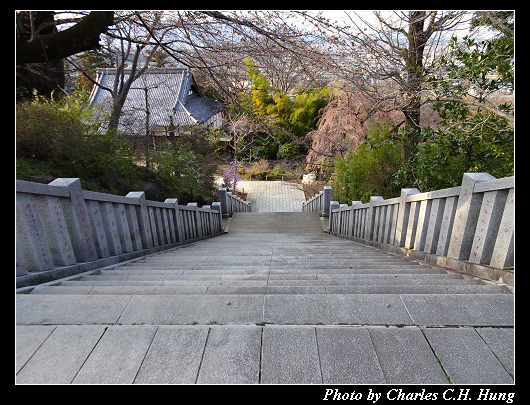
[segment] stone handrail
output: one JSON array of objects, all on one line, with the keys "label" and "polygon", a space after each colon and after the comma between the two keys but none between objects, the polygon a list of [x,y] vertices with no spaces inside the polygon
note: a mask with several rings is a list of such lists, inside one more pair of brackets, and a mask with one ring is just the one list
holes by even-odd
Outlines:
[{"label": "stone handrail", "polygon": [[302,203],[302,212],[319,212],[319,216],[328,217],[329,215],[329,208],[331,200],[332,190],[331,186],[324,186],[323,190],[308,200]]},{"label": "stone handrail", "polygon": [[226,217],[230,217],[235,212],[251,212],[251,203],[243,200],[240,198],[232,194],[232,192],[227,192],[227,189],[223,187],[218,190],[220,205],[221,203],[221,209],[222,215]]},{"label": "stone handrail", "polygon": [[379,196],[372,196],[368,204],[353,200],[351,206],[334,201],[330,202],[328,233],[342,236],[381,248],[469,273],[483,274],[488,273],[488,278],[513,284],[513,271],[503,272],[494,269],[514,270],[514,176],[498,179],[486,173],[464,173],[461,186],[423,193],[414,188],[402,189],[400,197],[385,200]]},{"label": "stone handrail", "polygon": [[59,178],[48,184],[42,184],[16,180],[16,264],[17,288],[76,274],[192,242],[223,233],[220,202],[214,202],[212,206],[197,207],[197,203],[190,203],[186,206],[179,205],[177,199],[167,199],[163,202],[146,200],[144,192],[129,192],[126,197],[82,190],[80,180],[76,178]]}]

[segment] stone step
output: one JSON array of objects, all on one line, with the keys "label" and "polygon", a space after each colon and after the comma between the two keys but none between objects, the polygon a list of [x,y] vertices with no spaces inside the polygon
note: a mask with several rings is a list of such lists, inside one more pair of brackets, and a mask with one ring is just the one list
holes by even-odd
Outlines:
[{"label": "stone step", "polygon": [[[215,266],[226,266],[265,265],[273,267],[294,267],[309,266],[313,268],[327,268],[331,267],[358,268],[368,268],[389,267],[402,266],[415,267],[420,265],[409,262],[400,262],[389,260],[370,260],[340,259],[327,259],[323,260],[317,259],[313,260],[299,259],[286,259],[266,257],[240,258],[233,258],[229,260],[219,260],[212,257],[210,258],[200,258],[184,260],[175,259],[174,261],[164,263],[160,262],[156,263],[147,262],[141,263],[129,263],[126,267],[131,267],[169,269],[176,269],[190,267],[198,267],[215,268]],[[118,268],[122,266],[115,266]]]},{"label": "stone step", "polygon": [[230,229],[231,233],[243,235],[260,233],[260,235],[275,234],[294,234],[298,237],[306,233],[318,235],[322,230],[320,219],[313,213],[302,212],[298,213],[286,212],[271,213],[252,212],[248,213],[235,213]]},{"label": "stone step", "polygon": [[163,295],[200,294],[329,294],[509,294],[511,293],[505,286],[483,285],[392,285],[334,286],[230,286],[223,285],[215,286],[150,285],[82,285],[69,284],[56,286],[38,286],[32,290],[30,294],[68,294],[129,295]]},{"label": "stone step", "polygon": [[[308,257],[314,257],[325,256],[338,257],[343,256],[365,258],[374,258],[376,257],[399,260],[407,260],[406,258],[379,251],[350,249],[343,247],[338,248],[331,246],[327,246],[315,247],[310,245],[294,246],[277,245],[263,246],[259,243],[254,245],[244,241],[234,243],[244,244],[245,248],[234,248],[233,243],[225,244],[220,244],[206,248],[200,248],[191,246],[186,249],[176,249],[163,252],[158,255],[148,257],[139,260],[159,261],[170,260],[176,256],[186,258],[198,256],[214,256],[219,257],[236,255],[234,256],[264,256],[272,254],[289,256],[296,255],[302,255]],[[220,250],[220,248],[231,249],[228,251]]]},{"label": "stone step", "polygon": [[[127,265],[143,265],[147,264],[160,265],[185,264],[189,263],[220,264],[228,262],[258,259],[263,260],[267,260],[267,264],[270,260],[279,261],[285,261],[294,262],[302,260],[310,262],[319,261],[330,264],[336,261],[350,261],[354,263],[362,263],[366,264],[375,263],[385,263],[399,265],[420,265],[410,259],[380,256],[370,256],[360,257],[354,254],[350,255],[340,255],[343,257],[333,257],[333,255],[321,254],[312,256],[308,256],[301,254],[293,254],[289,255],[283,254],[251,255],[242,256],[232,255],[226,255],[222,256],[216,255],[201,255],[197,252],[195,255],[185,256],[178,254],[163,259],[159,258],[150,258],[127,263]],[[229,248],[220,248],[221,249],[229,250]]]},{"label": "stone step", "polygon": [[[126,267],[131,268],[172,269],[202,268],[209,269],[231,266],[237,267],[248,266],[265,266],[277,268],[297,266],[296,267],[310,266],[313,268],[391,268],[408,267],[412,268],[422,266],[414,263],[372,260],[368,261],[348,260],[286,260],[272,259],[269,257],[265,259],[252,258],[254,259],[242,260],[236,259],[232,260],[218,261],[213,259],[209,260],[204,260],[200,259],[194,260],[175,260],[174,262],[160,263],[131,263],[126,265],[114,267],[118,269]],[[423,267],[431,267],[429,266],[423,265]]]},{"label": "stone step", "polygon": [[[268,282],[260,280],[252,280],[244,282],[219,282],[179,281],[146,280],[138,281],[117,281],[109,280],[105,281],[93,280],[91,281],[65,281],[60,285],[67,286],[167,286],[215,288],[222,287],[244,288],[271,287],[298,288],[302,287],[327,288],[344,288],[345,293],[355,293],[355,288],[362,288],[377,287],[381,285],[390,288],[395,287],[397,292],[403,285],[398,283],[391,284],[365,283],[339,283],[327,282],[317,283],[309,281],[301,280],[291,282],[279,280]],[[433,286],[441,285],[446,286],[453,286],[456,288],[472,286],[477,287],[482,287],[481,283],[470,282],[463,283],[452,280],[445,282],[439,282],[435,283],[421,282],[409,283],[404,285],[408,287]],[[467,293],[473,293],[472,289],[464,290]],[[480,292],[480,288],[476,291]]]},{"label": "stone step", "polygon": [[303,273],[309,271],[315,274],[419,274],[423,273],[428,274],[447,274],[447,272],[440,268],[432,268],[429,266],[418,266],[414,267],[394,266],[366,267],[356,268],[352,266],[346,267],[316,267],[316,268],[304,266],[297,267],[287,266],[271,266],[270,271],[271,274],[279,273]]},{"label": "stone step", "polygon": [[[301,294],[315,292],[324,293],[338,293],[345,294],[368,293],[384,288],[385,292],[396,293],[406,292],[414,293],[418,291],[422,292],[421,288],[426,287],[434,293],[443,293],[447,291],[459,293],[481,293],[484,285],[473,280],[464,281],[452,279],[446,280],[427,280],[405,281],[371,280],[360,282],[347,281],[343,282],[322,280],[251,280],[237,281],[165,280],[111,280],[69,281],[63,282],[60,286],[99,287],[125,287],[129,286],[138,287],[142,286],[153,287],[161,286],[168,287],[188,288],[199,293],[211,292],[219,288],[219,291],[230,290],[230,293],[246,293],[246,291],[261,293],[273,293],[278,289]],[[442,285],[445,289],[431,288]],[[477,287],[476,292],[470,287]],[[502,292],[507,291],[502,288]],[[198,289],[193,290],[194,286]]]},{"label": "stone step", "polygon": [[514,298],[512,294],[277,294],[259,295],[255,294],[183,295],[117,295],[17,294],[16,299],[16,321],[18,325],[70,324],[176,325],[197,324],[224,324],[241,325],[271,323],[275,324],[312,325],[323,324],[327,325],[348,324],[352,325],[481,326],[495,327],[514,326]]},{"label": "stone step", "polygon": [[[194,252],[200,252],[204,255],[227,255],[231,253],[243,253],[253,251],[259,251],[265,253],[271,252],[281,254],[292,254],[298,252],[312,255],[327,254],[325,255],[342,254],[352,254],[356,253],[362,256],[376,256],[394,258],[400,259],[404,257],[398,255],[383,251],[367,246],[362,246],[354,245],[351,241],[349,245],[339,245],[327,243],[319,244],[307,243],[307,237],[298,241],[286,241],[274,239],[269,242],[261,240],[249,240],[246,238],[242,240],[232,240],[220,238],[221,242],[216,243],[212,242],[204,242],[211,244],[206,247],[192,244],[167,250],[154,256],[144,257],[147,260],[154,258],[162,260],[176,255],[188,256]],[[222,247],[231,249],[228,251],[223,251],[218,249]]]},{"label": "stone step", "polygon": [[90,275],[81,277],[77,280],[68,283],[76,283],[85,282],[89,283],[96,282],[101,285],[108,281],[117,282],[141,281],[158,282],[175,285],[241,285],[254,286],[277,285],[291,285],[295,286],[302,285],[314,286],[325,285],[382,285],[403,284],[418,285],[425,284],[429,285],[438,284],[483,284],[478,280],[466,280],[455,274],[373,274],[369,275],[349,274],[314,274],[300,273],[298,274],[283,274],[227,275],[200,275],[136,274]]},{"label": "stone step", "polygon": [[229,234],[115,265],[88,276],[73,277],[57,285],[37,286],[29,293],[16,295],[17,342],[18,382],[141,383],[391,383],[447,383],[449,378],[456,383],[512,383],[508,370],[513,374],[513,352],[514,296],[506,287],[463,278],[440,267],[426,265],[369,247],[322,233],[322,223],[315,214],[236,213],[232,219]]},{"label": "stone step", "polygon": [[[225,266],[220,268],[214,267],[207,269],[202,268],[198,269],[170,269],[126,267],[100,271],[100,275],[146,274],[159,275],[217,275],[239,275],[262,274],[280,275],[283,274],[303,273],[303,271],[294,271],[290,272],[276,271],[278,269],[271,269],[267,266],[230,266]],[[345,268],[339,269],[332,269],[326,268],[316,269],[312,269],[311,274],[403,274],[447,274],[444,270],[437,268],[432,268],[429,266],[422,266],[420,267],[406,267],[382,268],[366,269],[368,268],[354,269]]]}]

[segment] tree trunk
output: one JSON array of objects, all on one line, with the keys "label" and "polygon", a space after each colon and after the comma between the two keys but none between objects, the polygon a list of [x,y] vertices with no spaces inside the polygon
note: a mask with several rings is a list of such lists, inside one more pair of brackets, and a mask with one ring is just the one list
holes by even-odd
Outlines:
[{"label": "tree trunk", "polygon": [[405,116],[405,124],[410,130],[408,138],[405,142],[403,152],[403,157],[404,161],[409,160],[414,154],[419,142],[421,129],[420,124],[421,91],[423,78],[423,54],[428,38],[424,30],[424,24],[426,17],[426,12],[422,11],[409,12],[408,51],[406,65],[408,74],[406,91],[407,103],[405,107],[402,111]]},{"label": "tree trunk", "polygon": [[124,97],[119,97],[118,100],[117,100],[113,102],[113,106],[109,119],[109,123],[107,128],[107,132],[113,132],[118,133],[118,127],[121,114],[126,98]]},{"label": "tree trunk", "polygon": [[[16,83],[17,89],[21,95],[27,99],[32,99],[32,90],[36,90],[38,94],[50,98],[53,96],[55,98],[61,97],[65,84],[64,64],[62,59],[37,63],[21,63],[17,66],[16,73]],[[54,12],[43,11],[37,12],[22,11],[16,14],[17,24],[17,43],[22,42],[28,42],[38,40],[39,36],[46,35],[52,35],[57,32],[54,17]]]},{"label": "tree trunk", "polygon": [[[61,59],[74,54],[88,50],[99,49],[99,35],[107,31],[108,27],[113,24],[114,15],[114,11],[92,11],[77,23],[71,27],[62,31],[56,32],[46,33],[35,23],[42,14],[54,14],[51,12],[21,12],[17,14],[16,60],[17,65],[24,63],[29,63],[48,62]],[[33,20],[33,26],[37,32],[31,32],[30,28],[31,24],[26,24],[24,19],[28,16]]]},{"label": "tree trunk", "polygon": [[417,104],[417,110],[414,105],[409,106],[403,112],[405,116],[405,125],[409,130],[407,137],[404,141],[403,150],[403,161],[409,160],[414,154],[417,148],[419,142],[421,130],[419,124],[421,116],[419,111],[420,106],[419,102],[413,104]]}]

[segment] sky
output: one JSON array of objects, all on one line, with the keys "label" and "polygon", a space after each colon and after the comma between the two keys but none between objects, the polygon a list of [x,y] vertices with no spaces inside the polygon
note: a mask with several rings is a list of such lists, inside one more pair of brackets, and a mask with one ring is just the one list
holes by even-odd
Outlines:
[{"label": "sky", "polygon": [[[322,10],[322,12],[325,17],[337,22],[345,24],[346,26],[350,26],[351,22],[348,15],[357,22],[360,28],[365,28],[365,27],[361,20],[357,18],[357,15],[361,17],[374,26],[379,26],[379,23],[376,17],[374,16],[373,11],[365,10]],[[491,38],[492,34],[490,30],[486,28],[476,29],[473,33],[478,39],[483,40]],[[453,33],[460,38],[473,32],[469,29],[469,24],[464,24],[459,31]],[[386,12],[391,17],[392,10],[383,10],[383,16]],[[471,18],[473,11],[469,10],[469,17]],[[401,9],[396,11],[402,11]]]}]

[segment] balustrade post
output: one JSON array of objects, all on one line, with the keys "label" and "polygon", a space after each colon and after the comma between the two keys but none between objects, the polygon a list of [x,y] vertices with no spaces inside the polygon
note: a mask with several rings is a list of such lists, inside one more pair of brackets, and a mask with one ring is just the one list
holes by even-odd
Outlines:
[{"label": "balustrade post", "polygon": [[42,223],[48,237],[49,248],[52,254],[53,260],[55,266],[66,266],[75,264],[76,260],[71,241],[67,228],[66,222],[60,199],[54,196],[44,196],[45,203],[41,215]]},{"label": "balustrade post", "polygon": [[330,216],[331,209],[330,208],[331,201],[332,195],[332,190],[331,186],[324,186],[324,199],[322,212],[322,216],[325,217]]},{"label": "balustrade post", "polygon": [[138,205],[136,205],[136,212],[140,233],[141,241],[144,249],[151,248],[153,247],[153,239],[149,214],[146,202],[145,192],[129,192],[125,197],[137,199]]},{"label": "balustrade post", "polygon": [[508,192],[506,203],[503,212],[498,232],[493,251],[493,254],[490,265],[497,268],[501,268],[512,266],[514,265],[514,225],[515,203],[514,188],[511,188]]},{"label": "balustrade post", "polygon": [[[25,243],[17,243],[17,275],[27,269],[40,271],[53,269],[54,265],[45,232],[44,233],[43,225],[37,210],[35,198],[31,194],[19,193],[16,199],[17,208],[16,211],[16,223],[19,240]],[[19,263],[23,263],[21,268],[19,271]]]},{"label": "balustrade post", "polygon": [[235,203],[233,196],[232,198],[233,193],[232,192],[228,192],[226,193],[227,197],[227,208],[228,214],[229,216],[233,216],[234,211],[234,207]]},{"label": "balustrade post", "polygon": [[481,173],[464,173],[451,234],[447,256],[453,259],[468,260],[470,255],[476,224],[478,220],[482,197],[479,193],[474,193],[475,184],[479,182],[496,179],[495,177],[487,173],[483,172]]},{"label": "balustrade post", "polygon": [[224,187],[220,188],[219,187],[218,193],[219,197],[219,201],[221,205],[221,214],[224,216],[229,216],[228,203],[227,189]]},{"label": "balustrade post", "polygon": [[397,221],[395,235],[394,245],[401,247],[405,245],[405,241],[407,233],[408,223],[409,221],[410,203],[406,203],[407,195],[418,194],[421,192],[415,188],[405,188],[401,189],[401,193],[399,207],[397,217]]},{"label": "balustrade post", "polygon": [[218,217],[219,219],[219,228],[220,232],[222,232],[224,231],[222,223],[221,202],[213,202],[212,205],[212,209],[218,211],[219,213]]},{"label": "balustrade post", "polygon": [[173,209],[175,213],[175,225],[177,233],[177,237],[176,241],[182,241],[184,240],[182,231],[182,227],[179,209],[178,199],[176,198],[169,198],[164,201],[165,203],[169,203],[173,205]]},{"label": "balustrade post", "polygon": [[97,251],[96,250],[92,231],[89,220],[89,216],[79,178],[59,178],[48,184],[57,187],[64,187],[68,190],[70,199],[69,207],[66,207],[65,214],[66,223],[70,225],[69,232],[73,249],[78,262],[86,262],[98,259]]},{"label": "balustrade post", "polygon": [[368,221],[367,228],[366,239],[369,240],[373,240],[375,239],[373,234],[375,218],[374,211],[374,202],[383,200],[385,199],[381,196],[371,196],[370,199],[369,207],[368,211],[367,220]]}]

